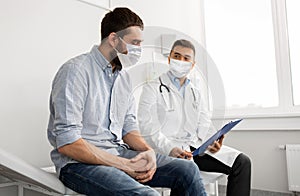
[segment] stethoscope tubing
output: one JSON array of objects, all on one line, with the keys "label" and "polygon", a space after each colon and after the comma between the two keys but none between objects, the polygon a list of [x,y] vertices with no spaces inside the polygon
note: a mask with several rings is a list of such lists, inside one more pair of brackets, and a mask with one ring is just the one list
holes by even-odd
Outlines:
[{"label": "stethoscope tubing", "polygon": [[164,84],[163,83],[161,79],[161,77],[159,77],[160,84],[159,89],[160,93],[162,93],[162,87],[164,87],[168,92],[169,94],[170,92],[170,91],[169,87]]},{"label": "stethoscope tubing", "polygon": [[[173,111],[174,110],[173,105],[173,104],[170,94],[171,93],[169,87],[162,82],[161,77],[159,77],[160,84],[159,88],[159,92],[162,94],[163,94],[163,92],[162,88],[165,88],[167,91],[169,95],[169,101],[170,107],[166,110],[170,111]],[[196,98],[195,92],[193,88],[191,88],[191,89],[193,96],[194,100],[194,104],[193,105],[195,104],[197,99]],[[166,105],[167,103],[163,95],[162,96],[165,101]],[[196,107],[195,105],[194,107]]]}]

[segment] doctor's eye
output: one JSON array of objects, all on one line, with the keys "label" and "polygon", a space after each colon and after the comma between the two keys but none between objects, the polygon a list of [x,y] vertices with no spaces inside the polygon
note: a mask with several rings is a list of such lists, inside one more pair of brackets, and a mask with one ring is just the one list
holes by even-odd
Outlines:
[{"label": "doctor's eye", "polygon": [[192,61],[191,57],[184,57],[184,61],[190,61],[188,62]]},{"label": "doctor's eye", "polygon": [[173,57],[174,59],[179,60],[181,59],[181,55],[179,54],[174,54]]}]

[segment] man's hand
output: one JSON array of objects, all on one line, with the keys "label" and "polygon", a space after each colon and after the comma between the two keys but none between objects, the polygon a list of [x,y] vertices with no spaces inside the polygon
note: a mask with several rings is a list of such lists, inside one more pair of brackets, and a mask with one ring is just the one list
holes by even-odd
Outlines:
[{"label": "man's hand", "polygon": [[222,146],[223,141],[224,137],[224,135],[222,135],[219,140],[215,141],[214,142],[213,144],[208,147],[208,149],[211,153],[215,153],[219,151]]},{"label": "man's hand", "polygon": [[123,160],[121,161],[123,166],[122,166],[121,170],[122,170],[132,177],[132,178],[136,179],[137,177],[143,173],[144,174],[146,174],[147,173],[146,166],[148,162],[144,159],[142,159],[138,161],[133,163],[130,159],[126,159],[122,158]]},{"label": "man's hand", "polygon": [[136,157],[135,157],[130,160],[131,164],[135,164],[139,167],[137,167],[135,173],[137,174],[135,177],[135,179],[142,183],[144,183],[152,179],[154,174],[156,170],[156,157],[155,153],[153,149],[139,153]]},{"label": "man's hand", "polygon": [[170,156],[178,158],[181,158],[190,160],[192,157],[192,153],[181,149],[177,147],[175,147],[170,151],[169,156]]}]

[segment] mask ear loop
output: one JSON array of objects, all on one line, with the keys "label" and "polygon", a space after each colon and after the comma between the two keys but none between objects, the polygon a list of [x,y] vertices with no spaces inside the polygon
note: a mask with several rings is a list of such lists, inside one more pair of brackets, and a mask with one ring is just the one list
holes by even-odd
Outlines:
[{"label": "mask ear loop", "polygon": [[127,44],[129,44],[123,40],[120,36],[117,37],[125,44],[127,52],[128,52]]},{"label": "mask ear loop", "polygon": [[128,44],[119,36],[118,37],[124,44]]},{"label": "mask ear loop", "polygon": [[[116,37],[123,42],[126,46],[126,50],[128,51],[127,47],[127,43],[117,34],[115,34]],[[116,47],[112,47],[117,53],[122,54],[124,54],[122,52],[118,51]]]},{"label": "mask ear loop", "polygon": [[[121,40],[122,41],[123,41],[121,37],[120,36],[116,34],[117,38]],[[118,53],[122,53],[120,52],[115,48],[117,47],[113,47],[113,49]]]},{"label": "mask ear loop", "polygon": [[120,53],[114,46],[113,49],[117,52],[115,53]]},{"label": "mask ear loop", "polygon": [[127,53],[129,53],[131,47],[132,48],[140,48],[140,46],[138,46],[131,44],[128,43],[119,36],[119,38],[126,46]]}]

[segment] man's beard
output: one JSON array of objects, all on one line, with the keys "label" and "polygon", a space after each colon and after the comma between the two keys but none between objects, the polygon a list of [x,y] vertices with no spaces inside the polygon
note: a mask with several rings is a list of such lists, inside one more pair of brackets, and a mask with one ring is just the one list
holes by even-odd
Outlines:
[{"label": "man's beard", "polygon": [[119,59],[116,51],[112,51],[110,54],[110,56],[112,60],[109,62],[113,65],[111,66],[114,66],[114,71],[116,70],[120,70],[122,69],[122,65]]},{"label": "man's beard", "polygon": [[111,64],[115,66],[115,70],[121,70],[122,69],[122,65],[117,55],[116,57],[112,59]]}]

